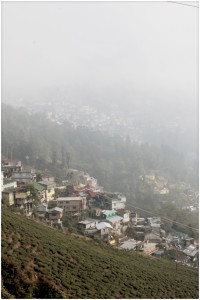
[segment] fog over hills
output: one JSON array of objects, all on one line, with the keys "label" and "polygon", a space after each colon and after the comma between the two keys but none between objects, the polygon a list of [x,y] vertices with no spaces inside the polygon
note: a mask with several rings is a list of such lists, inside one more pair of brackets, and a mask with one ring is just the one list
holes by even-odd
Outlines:
[{"label": "fog over hills", "polygon": [[97,114],[105,113],[106,117],[112,114],[112,118],[121,118],[123,123],[128,120],[129,125],[122,128],[114,127],[114,134],[124,133],[139,142],[148,142],[154,144],[167,144],[177,150],[185,153],[189,161],[195,159],[198,154],[198,8],[186,6],[168,2],[65,2],[2,2],[2,102],[28,106],[32,110],[41,109],[40,104],[44,103],[44,112],[58,111],[63,109],[63,104],[74,104],[77,110],[82,106],[86,105],[97,110]]}]

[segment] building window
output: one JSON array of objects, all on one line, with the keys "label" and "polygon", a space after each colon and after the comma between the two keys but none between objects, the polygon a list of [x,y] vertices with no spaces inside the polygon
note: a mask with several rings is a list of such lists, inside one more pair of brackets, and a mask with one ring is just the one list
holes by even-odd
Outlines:
[{"label": "building window", "polygon": [[78,207],[74,206],[73,205],[73,209],[76,209]]}]

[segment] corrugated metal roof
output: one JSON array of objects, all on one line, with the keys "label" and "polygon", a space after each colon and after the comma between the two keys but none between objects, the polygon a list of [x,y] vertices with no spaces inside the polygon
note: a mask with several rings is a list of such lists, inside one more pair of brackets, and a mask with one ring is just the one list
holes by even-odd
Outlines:
[{"label": "corrugated metal roof", "polygon": [[41,204],[37,206],[39,207],[43,207],[41,206],[48,207],[48,204],[44,203]]},{"label": "corrugated metal roof", "polygon": [[133,239],[131,239],[129,240],[124,242],[120,247],[125,249],[129,249],[130,250],[135,248],[136,246],[137,245],[141,243],[141,241],[137,241]]},{"label": "corrugated metal roof", "polygon": [[99,230],[105,228],[113,228],[110,224],[105,222],[102,222],[98,224],[97,223],[96,228]]},{"label": "corrugated metal roof", "polygon": [[64,212],[63,211],[63,209],[58,207],[54,207],[56,208],[49,209],[48,212],[50,212],[50,213],[54,211]]},{"label": "corrugated metal roof", "polygon": [[80,221],[77,223],[82,224],[84,224],[85,225],[93,223],[98,222],[98,220],[91,219],[87,219],[87,220]]},{"label": "corrugated metal roof", "polygon": [[123,218],[119,216],[112,216],[114,217],[107,218],[107,222],[108,221],[112,223],[123,220]]},{"label": "corrugated metal roof", "polygon": [[103,210],[102,213],[106,215],[109,215],[112,214],[117,212],[114,210]]},{"label": "corrugated metal roof", "polygon": [[1,161],[4,163],[11,162],[17,162],[15,163],[20,162],[22,161],[18,160],[14,160],[10,159],[6,159]]}]

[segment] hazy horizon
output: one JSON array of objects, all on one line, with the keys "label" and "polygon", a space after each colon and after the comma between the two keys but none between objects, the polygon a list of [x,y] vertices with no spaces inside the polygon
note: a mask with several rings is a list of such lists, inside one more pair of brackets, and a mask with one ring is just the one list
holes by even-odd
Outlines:
[{"label": "hazy horizon", "polygon": [[[141,121],[146,118],[159,124],[160,120],[164,122],[180,119],[179,123],[180,131],[184,127],[187,139],[183,136],[184,143],[195,143],[191,148],[197,148],[198,133],[198,8],[169,2],[68,2],[2,2],[2,102],[9,103],[16,103],[20,100],[25,103],[44,102],[54,102],[59,104],[70,101],[88,103],[93,106],[101,104],[101,107],[107,107],[108,103],[119,105],[119,109],[138,111]],[[199,2],[189,2],[195,5]]]},{"label": "hazy horizon", "polygon": [[54,89],[84,86],[86,89],[100,91],[104,89],[132,89],[137,95],[141,92],[146,95],[151,93],[157,97],[166,93],[174,95],[184,94],[190,97],[191,101],[196,101],[198,93],[198,9],[193,7],[178,5],[168,2],[34,2],[2,2],[2,83],[3,101],[10,97],[22,97],[26,100],[29,95],[39,93],[49,88]]}]

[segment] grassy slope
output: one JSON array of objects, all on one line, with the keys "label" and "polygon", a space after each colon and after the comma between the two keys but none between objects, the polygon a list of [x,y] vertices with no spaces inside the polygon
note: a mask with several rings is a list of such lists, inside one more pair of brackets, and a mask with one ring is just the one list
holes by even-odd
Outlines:
[{"label": "grassy slope", "polygon": [[183,266],[178,266],[178,273],[175,272],[175,264],[172,262],[147,257],[143,255],[136,257],[135,253],[123,250],[119,251],[108,246],[98,245],[95,241],[91,241],[67,235],[27,219],[23,216],[17,215],[4,208],[2,210],[2,278],[3,284],[2,297],[6,297],[9,292],[10,297],[25,298],[198,298],[198,275],[197,270],[187,268]]}]

